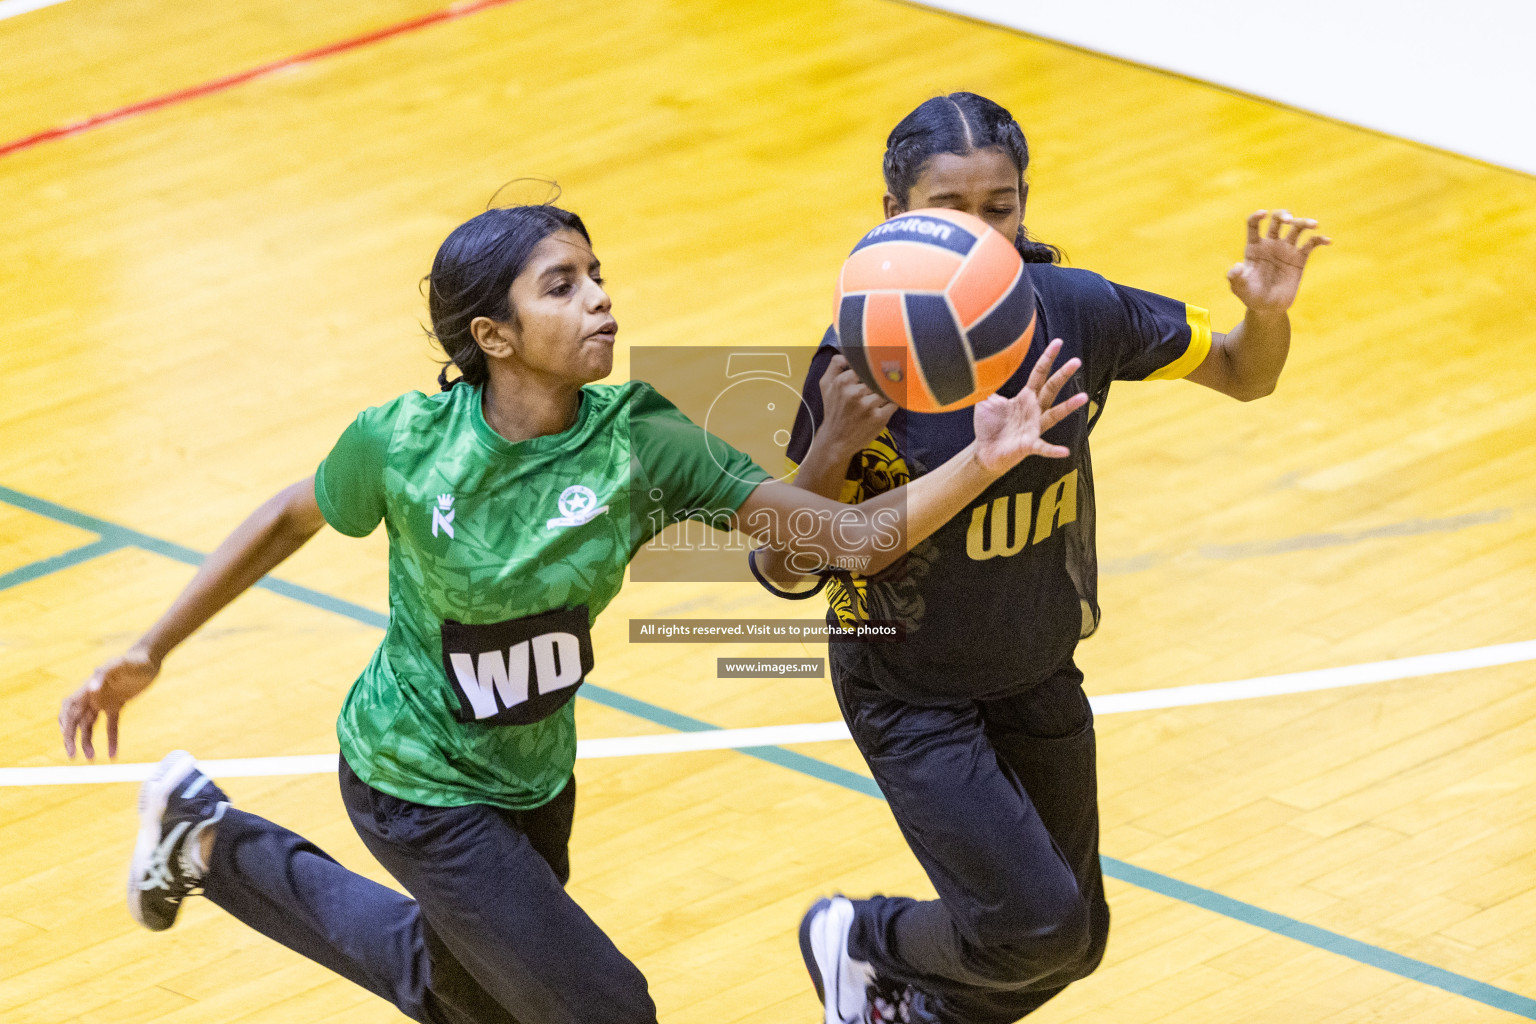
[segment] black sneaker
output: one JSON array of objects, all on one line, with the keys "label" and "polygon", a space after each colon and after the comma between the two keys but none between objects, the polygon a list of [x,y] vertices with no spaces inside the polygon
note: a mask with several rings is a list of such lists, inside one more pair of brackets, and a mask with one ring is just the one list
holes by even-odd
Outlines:
[{"label": "black sneaker", "polygon": [[190,753],[176,750],[164,758],[141,787],[139,798],[140,829],[130,868],[127,890],[129,909],[136,922],[153,931],[167,930],[174,922],[182,900],[201,886],[203,873],[193,857],[202,829],[220,820],[229,806],[228,798],[198,766]]}]

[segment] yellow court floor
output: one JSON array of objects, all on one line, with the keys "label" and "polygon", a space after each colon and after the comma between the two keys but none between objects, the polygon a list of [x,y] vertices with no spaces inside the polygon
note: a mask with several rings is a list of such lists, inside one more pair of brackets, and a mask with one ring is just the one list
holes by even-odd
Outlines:
[{"label": "yellow court floor", "polygon": [[[1536,640],[1536,179],[1014,33],[884,0],[689,1],[515,0],[0,156],[0,768],[65,764],[54,723],[59,698],[151,622],[206,552],[265,497],[310,472],[357,410],[435,383],[419,281],[442,237],[512,178],[554,178],[593,231],[621,324],[620,380],[632,345],[817,342],[847,245],[879,217],[884,134],[928,95],[966,88],[998,99],[1024,123],[1034,156],[1027,224],[1080,266],[1211,309],[1219,331],[1240,317],[1224,279],[1253,208],[1283,207],[1318,218],[1337,244],[1315,255],[1296,309],[1292,361],[1274,397],[1244,406],[1187,383],[1120,384],[1095,438],[1105,625],[1079,654],[1095,696],[1306,671]],[[1105,966],[1032,1017],[1034,1021],[1462,1024],[1536,1016],[1536,675],[1531,660],[1344,688],[1099,717],[1103,835],[1115,921]],[[931,892],[849,741],[749,754],[733,750],[582,761],[571,892],[648,975],[664,1021],[812,1021],[819,1012],[794,941],[800,911],[823,892]],[[132,784],[0,785],[0,1022],[389,1022],[394,1009],[194,900],[172,932],[144,933],[122,907],[122,877],[135,826]],[[359,543],[326,531],[277,573],[311,597],[254,590],[189,642],[126,718],[122,762],[151,762],[178,745],[210,759],[327,753],[341,696],[381,636],[374,620],[387,605],[383,531]],[[306,1],[73,0],[0,23],[0,144],[422,17],[443,0]],[[827,682],[715,679],[719,655],[799,653],[779,646],[628,644],[632,616],[804,616],[746,584],[637,584],[622,593],[595,630],[602,700],[579,705],[586,738],[837,719]],[[309,836],[347,865],[385,880],[349,827],[331,776],[232,778],[235,802]],[[542,198],[542,185],[521,183],[502,198]]]}]

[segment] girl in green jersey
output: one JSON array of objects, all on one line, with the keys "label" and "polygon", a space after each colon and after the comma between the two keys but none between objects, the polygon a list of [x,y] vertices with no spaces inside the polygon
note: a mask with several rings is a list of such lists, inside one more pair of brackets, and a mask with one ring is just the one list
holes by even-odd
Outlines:
[{"label": "girl in green jersey", "polygon": [[462,376],[431,397],[413,392],[359,415],[314,474],[272,497],[219,546],[162,618],[125,654],[105,664],[63,704],[59,720],[67,752],[94,757],[93,726],[104,715],[109,755],[115,755],[122,707],[151,684],[170,650],[325,526],[360,537],[383,523],[390,539],[390,620],[385,639],[347,697],[338,726],[343,802],[366,846],[415,899],[349,872],[300,835],[235,808],[185,751],[169,754],[140,791],[140,830],[128,881],[130,910],[146,928],[170,928],[182,899],[196,889],[250,926],[371,990],[421,1022],[648,1022],[656,1018],[643,976],[566,894],[567,845],[575,801],[573,696],[593,666],[590,623],[618,590],[626,563],[662,522],[689,517],[742,529],[811,560],[865,559],[875,572],[962,510],[976,495],[1027,456],[1065,457],[1039,435],[1082,404],[1082,396],[1052,404],[1077,361],[1051,374],[1057,347],[1048,348],[1017,398],[991,398],[975,407],[975,441],[913,484],[852,507],[771,479],[744,455],[701,430],[644,383],[595,385],[610,373],[617,327],[586,229],[578,216],[549,205],[490,210],[455,229],[440,249],[428,280],[433,330]]}]

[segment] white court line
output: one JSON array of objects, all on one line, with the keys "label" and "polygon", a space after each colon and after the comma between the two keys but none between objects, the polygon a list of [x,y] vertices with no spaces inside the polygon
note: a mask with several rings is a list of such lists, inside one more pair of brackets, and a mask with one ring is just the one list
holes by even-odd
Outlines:
[{"label": "white court line", "polygon": [[0,20],[4,20],[34,11],[65,2],[65,0],[0,0]]},{"label": "white court line", "polygon": [[[830,741],[851,738],[843,721],[734,729],[724,729],[656,735],[578,740],[577,759],[592,759]],[[0,787],[143,781],[150,775],[155,763],[110,764],[0,769]],[[334,754],[200,760],[199,764],[211,777],[222,778],[335,773],[338,755]]]},{"label": "white court line", "polygon": [[[1090,698],[1095,713],[1101,715],[1242,700],[1400,680],[1536,660],[1535,640],[1443,653],[1227,682],[1147,690]],[[578,760],[849,740],[849,734],[843,721],[582,740],[578,742]],[[156,765],[150,763],[0,769],[0,787],[143,781]],[[217,778],[333,773],[337,766],[337,754],[199,761],[207,772]]]},{"label": "white court line", "polygon": [[1536,640],[1324,669],[1236,681],[1147,690],[1091,698],[1096,715],[1204,704],[1329,689],[1419,677],[1536,660]]}]

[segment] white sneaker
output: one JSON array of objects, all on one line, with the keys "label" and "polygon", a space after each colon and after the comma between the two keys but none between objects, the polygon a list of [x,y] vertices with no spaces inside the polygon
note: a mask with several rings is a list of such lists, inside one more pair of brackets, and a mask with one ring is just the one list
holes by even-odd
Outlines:
[{"label": "white sneaker", "polygon": [[818,900],[805,914],[799,932],[802,954],[816,991],[825,1008],[825,1024],[866,1024],[868,1005],[868,986],[874,981],[874,972],[869,963],[851,958],[848,952],[848,937],[854,918],[854,906],[846,897],[837,896]]}]

